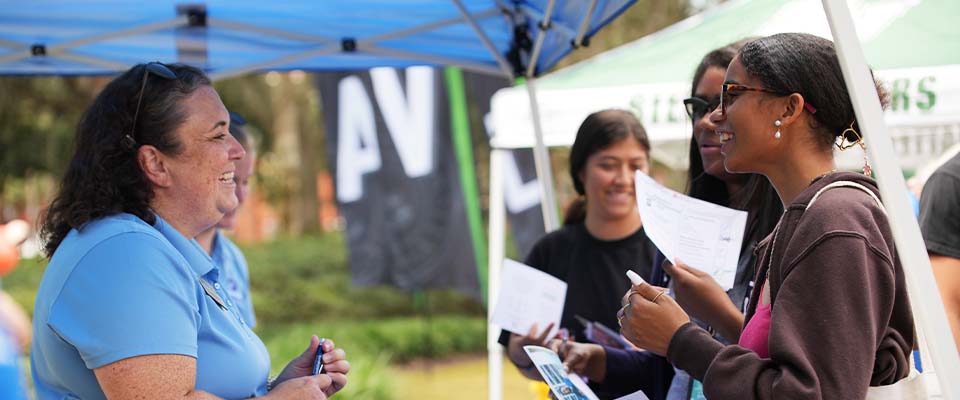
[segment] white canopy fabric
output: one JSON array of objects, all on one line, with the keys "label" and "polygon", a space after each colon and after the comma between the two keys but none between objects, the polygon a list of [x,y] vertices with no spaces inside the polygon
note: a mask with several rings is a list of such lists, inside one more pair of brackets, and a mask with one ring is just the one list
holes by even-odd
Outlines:
[{"label": "white canopy fabric", "polygon": [[[690,125],[681,101],[689,95],[693,72],[701,57],[713,49],[747,36],[763,36],[780,32],[806,32],[832,39],[822,5],[815,0],[739,0],[689,18],[666,29],[567,68],[546,75],[538,80],[538,94],[545,142],[549,146],[570,146],[580,123],[589,113],[606,108],[628,109],[637,114],[654,143],[654,157],[673,168],[685,169]],[[951,28],[960,12],[960,2],[945,0],[860,0],[848,2],[856,22],[856,28],[868,61],[892,94],[892,104],[885,114],[903,168],[912,170],[960,140],[960,31]],[[528,148],[533,144],[531,114],[524,88],[516,87],[500,90],[492,100],[492,118],[495,135],[491,141],[494,148]],[[853,167],[861,159],[858,150],[841,159],[841,167]]]}]

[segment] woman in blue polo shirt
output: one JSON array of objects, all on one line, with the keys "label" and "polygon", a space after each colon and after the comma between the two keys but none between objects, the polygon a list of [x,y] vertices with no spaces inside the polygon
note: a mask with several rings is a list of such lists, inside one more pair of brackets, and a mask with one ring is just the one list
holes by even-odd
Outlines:
[{"label": "woman in blue polo shirt", "polygon": [[313,356],[320,344],[315,335],[306,351],[290,362],[281,374],[268,384],[269,357],[261,340],[250,330],[220,283],[221,273],[209,256],[191,238],[213,225],[237,205],[234,180],[235,162],[245,156],[241,145],[228,134],[229,116],[204,72],[186,65],[139,64],[109,83],[85,113],[77,129],[75,153],[67,168],[60,189],[43,221],[42,234],[50,261],[39,289],[35,307],[31,364],[38,399],[83,398],[244,398],[262,396],[278,399],[326,399],[345,385],[349,365],[342,351],[325,342],[325,374],[312,375]]},{"label": "woman in blue polo shirt", "polygon": [[217,224],[202,232],[196,237],[196,241],[220,268],[223,275],[221,281],[231,299],[234,303],[246,323],[252,328],[256,326],[256,320],[250,290],[249,270],[246,259],[242,252],[221,230],[225,229],[229,230],[235,227],[238,212],[245,202],[250,190],[249,181],[253,175],[256,162],[256,150],[253,140],[242,126],[246,123],[244,119],[235,113],[230,112],[231,122],[229,132],[241,145],[245,152],[245,156],[236,162],[236,170],[234,174],[234,180],[236,187],[237,207],[228,212],[224,216]]}]

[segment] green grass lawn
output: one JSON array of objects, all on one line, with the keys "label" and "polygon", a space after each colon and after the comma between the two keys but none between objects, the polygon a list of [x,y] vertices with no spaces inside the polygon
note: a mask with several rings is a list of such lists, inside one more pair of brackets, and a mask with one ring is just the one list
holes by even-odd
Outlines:
[{"label": "green grass lawn", "polygon": [[[487,359],[485,354],[474,354],[430,362],[415,362],[400,366],[389,367],[395,382],[395,398],[424,400],[473,399],[479,400],[488,398],[488,376]],[[519,373],[514,366],[504,359],[503,366],[503,400],[534,400],[539,398],[536,391],[538,387]]]}]

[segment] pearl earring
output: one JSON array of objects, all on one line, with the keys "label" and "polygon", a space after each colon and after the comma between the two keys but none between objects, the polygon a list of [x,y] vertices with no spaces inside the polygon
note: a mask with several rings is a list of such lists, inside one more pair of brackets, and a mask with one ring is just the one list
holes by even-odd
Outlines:
[{"label": "pearl earring", "polygon": [[774,124],[777,128],[777,130],[774,135],[775,140],[776,139],[780,139],[781,137],[781,133],[779,127],[780,129],[781,123],[780,119],[776,120]]}]

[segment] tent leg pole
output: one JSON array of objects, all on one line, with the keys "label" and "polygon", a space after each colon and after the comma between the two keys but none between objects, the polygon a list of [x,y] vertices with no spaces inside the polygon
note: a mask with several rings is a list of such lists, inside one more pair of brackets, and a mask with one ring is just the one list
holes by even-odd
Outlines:
[{"label": "tent leg pole", "polygon": [[506,215],[503,173],[508,150],[494,148],[491,152],[489,161],[490,175],[489,200],[488,281],[487,311],[488,315],[487,338],[488,362],[488,400],[502,400],[503,348],[498,342],[500,330],[498,326],[492,323],[494,309],[499,290],[500,272],[505,251],[505,225]]},{"label": "tent leg pole", "polygon": [[536,95],[535,83],[536,79],[532,76],[527,78],[525,85],[527,89],[529,97],[535,135],[534,159],[542,197],[541,207],[546,232],[551,232],[559,228],[559,221],[557,208],[556,195],[554,189],[550,158],[544,142],[538,102]]},{"label": "tent leg pole", "polygon": [[823,5],[835,42],[838,56],[848,90],[865,138],[869,141],[868,152],[873,164],[882,198],[889,218],[899,257],[903,267],[915,322],[926,341],[932,363],[924,362],[924,366],[932,365],[936,371],[943,398],[955,400],[960,398],[960,361],[933,274],[921,233],[906,194],[906,185],[884,121],[880,105],[861,45],[854,29],[855,25],[849,10],[844,2],[833,0],[823,0]]}]

